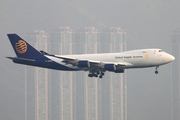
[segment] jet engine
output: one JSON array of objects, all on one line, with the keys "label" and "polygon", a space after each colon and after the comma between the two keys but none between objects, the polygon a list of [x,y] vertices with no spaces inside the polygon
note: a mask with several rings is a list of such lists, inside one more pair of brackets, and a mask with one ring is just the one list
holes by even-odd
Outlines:
[{"label": "jet engine", "polygon": [[105,64],[104,67],[104,69],[112,72],[119,73],[124,73],[124,69],[118,67],[114,64]]},{"label": "jet engine", "polygon": [[78,61],[78,67],[90,67],[90,65],[89,61],[85,60],[81,61]]},{"label": "jet engine", "polygon": [[116,70],[116,68],[115,64],[105,64],[104,67],[105,70],[112,71]]}]

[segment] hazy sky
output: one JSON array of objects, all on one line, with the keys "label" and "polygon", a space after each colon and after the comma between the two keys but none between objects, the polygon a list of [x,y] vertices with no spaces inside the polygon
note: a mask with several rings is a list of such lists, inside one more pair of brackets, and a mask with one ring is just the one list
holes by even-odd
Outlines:
[{"label": "hazy sky", "polygon": [[[170,46],[170,37],[174,30],[180,27],[180,0],[12,0],[1,0],[0,9],[0,41],[1,39],[0,56],[1,61],[0,64],[0,117],[5,120],[10,119],[24,120],[24,67],[13,63],[4,57],[9,56],[15,56],[14,52],[6,35],[8,33],[18,33],[20,36],[25,37],[27,33],[36,30],[44,30],[48,32],[55,28],[62,26],[69,26],[73,28],[95,27],[98,29],[102,29],[109,27],[119,26],[127,32],[127,36],[128,50],[132,49],[147,48],[161,48],[167,52],[171,53]],[[159,68],[159,75],[154,74],[154,68],[134,70],[128,70],[128,120],[170,120],[170,64]]]}]

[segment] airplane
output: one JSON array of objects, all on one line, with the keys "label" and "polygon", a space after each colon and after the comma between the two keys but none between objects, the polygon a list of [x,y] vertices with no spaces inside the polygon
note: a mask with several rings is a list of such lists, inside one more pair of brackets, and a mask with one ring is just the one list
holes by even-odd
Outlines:
[{"label": "airplane", "polygon": [[88,54],[66,55],[56,55],[50,54],[44,51],[39,51],[37,50],[28,43],[26,41],[16,34],[7,34],[8,37],[15,52],[17,56],[18,57],[6,57],[10,59],[15,63],[33,66],[46,68],[58,70],[69,71],[89,71],[88,77],[97,77],[102,78],[104,75],[106,71],[118,73],[124,73],[125,69],[136,68],[156,67],[155,68],[155,73],[158,74],[158,67],[165,64],[172,62],[175,58],[175,57],[165,52],[161,49],[143,49],[127,51],[123,52],[114,53],[110,53]]}]

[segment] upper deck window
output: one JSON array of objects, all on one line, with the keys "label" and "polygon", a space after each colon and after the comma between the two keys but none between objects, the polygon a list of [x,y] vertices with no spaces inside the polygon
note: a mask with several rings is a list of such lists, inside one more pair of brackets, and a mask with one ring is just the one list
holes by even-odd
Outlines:
[{"label": "upper deck window", "polygon": [[163,52],[163,50],[159,50],[159,52]]}]

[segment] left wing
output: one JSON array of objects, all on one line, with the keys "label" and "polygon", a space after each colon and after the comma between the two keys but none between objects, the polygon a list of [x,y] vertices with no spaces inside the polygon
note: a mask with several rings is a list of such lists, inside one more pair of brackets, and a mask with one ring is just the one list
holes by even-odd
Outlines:
[{"label": "left wing", "polygon": [[[95,68],[99,68],[103,66],[102,62],[98,61],[91,60],[79,59],[71,57],[63,56],[58,56],[54,55],[53,57],[59,58],[64,60],[61,62],[63,62],[67,64],[71,64],[72,66],[76,66],[82,69],[87,71],[88,70],[94,69]],[[87,69],[84,69],[85,68]]]},{"label": "left wing", "polygon": [[131,64],[123,61],[121,62],[116,62],[118,63],[112,62],[98,61],[94,60],[80,59],[72,57],[66,56],[60,56],[49,54],[43,51],[40,51],[42,54],[50,56],[57,58],[62,59],[65,64],[71,64],[72,66],[76,66],[78,69],[86,71],[87,71],[91,72],[89,73],[89,77],[98,76],[100,74],[101,79],[102,77],[103,76],[105,71],[110,71],[118,73],[123,73],[124,71],[123,67],[126,66],[133,65]]},{"label": "left wing", "polygon": [[[118,63],[110,62],[105,62],[101,61],[89,60],[78,59],[73,57],[62,56],[58,56],[54,55],[54,57],[58,58],[63,59],[62,63],[63,62],[67,64],[72,64],[73,66],[86,67],[93,67],[91,66],[95,67],[94,66],[98,67],[102,66],[106,64],[113,64],[120,67],[121,66],[123,66],[132,65],[126,62],[116,62]],[[84,64],[85,66],[83,66],[83,62]],[[85,65],[86,63],[87,65]]]},{"label": "left wing", "polygon": [[99,69],[103,69],[104,67],[104,66],[108,65],[112,64],[110,65],[114,64],[114,66],[118,66],[117,67],[129,65],[129,63],[123,62],[113,63],[115,62],[108,62],[98,61],[92,60],[80,59],[72,57],[66,56],[59,56],[50,54],[43,51],[40,51],[42,54],[58,58],[63,59],[62,63],[63,62],[67,64],[71,64],[72,66],[76,66],[80,68],[93,68],[95,67]]}]

